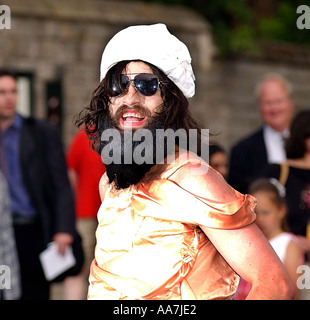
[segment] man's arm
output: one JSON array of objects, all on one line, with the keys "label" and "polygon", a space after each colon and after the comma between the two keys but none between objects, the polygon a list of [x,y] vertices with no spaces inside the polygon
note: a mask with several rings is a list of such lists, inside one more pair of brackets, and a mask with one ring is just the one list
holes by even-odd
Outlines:
[{"label": "man's arm", "polygon": [[233,230],[226,230],[212,229],[207,227],[201,226],[201,228],[216,248],[232,268],[243,278],[252,285],[252,287],[246,299],[265,300],[263,299],[276,300],[293,299],[294,295],[294,287],[283,265],[267,240],[255,223],[253,223],[245,227]]},{"label": "man's arm", "polygon": [[101,202],[104,200],[104,197],[109,184],[109,180],[106,172],[105,172],[100,179],[99,184],[99,191]]},{"label": "man's arm", "polygon": [[[243,278],[251,284],[252,288],[247,299],[291,299],[294,295],[294,288],[288,275],[284,267],[268,241],[261,231],[254,222],[240,228],[221,228],[217,229],[201,225],[200,227],[230,266]],[[187,171],[178,170],[171,178],[183,188],[200,197],[211,200],[215,203],[230,203],[236,200],[237,196],[233,189],[229,186],[222,176],[210,167],[208,171],[202,170],[200,175],[191,176],[185,174],[197,165],[188,163],[182,169]],[[229,213],[234,215],[234,212]]]}]

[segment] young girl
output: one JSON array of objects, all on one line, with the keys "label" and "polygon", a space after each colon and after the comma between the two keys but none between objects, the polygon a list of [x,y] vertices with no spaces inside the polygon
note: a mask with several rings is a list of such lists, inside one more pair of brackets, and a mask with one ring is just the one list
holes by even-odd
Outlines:
[{"label": "young girl", "polygon": [[[294,239],[295,236],[287,231],[285,220],[287,209],[285,202],[285,190],[275,178],[267,179],[262,178],[255,181],[251,184],[249,191],[257,200],[257,206],[256,211],[257,217],[256,222],[267,238],[284,265],[295,286],[296,286],[298,276],[300,276],[296,272],[298,266],[304,262],[303,254],[299,247],[296,243]],[[298,299],[298,288],[296,287],[296,292],[295,299]]]}]

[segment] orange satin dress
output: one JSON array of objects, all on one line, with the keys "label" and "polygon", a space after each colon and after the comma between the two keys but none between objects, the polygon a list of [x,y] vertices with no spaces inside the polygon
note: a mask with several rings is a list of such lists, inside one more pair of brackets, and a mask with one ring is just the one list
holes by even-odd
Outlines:
[{"label": "orange satin dress", "polygon": [[108,185],[103,202],[98,212],[98,227],[96,233],[97,243],[95,251],[95,258],[92,263],[90,270],[88,299],[104,299],[115,300],[122,299],[137,300],[144,299],[167,300],[197,299],[201,300],[212,299],[231,299],[237,288],[239,281],[239,277],[222,257],[198,225],[222,229],[235,229],[248,225],[255,220],[255,199],[249,195],[243,195],[232,189],[236,196],[236,200],[228,203],[220,203],[213,199],[208,199],[196,194],[185,188],[173,179],[177,172],[184,182],[191,173],[186,166],[187,162],[196,163],[205,168],[205,175],[208,180],[208,164],[189,152],[185,160],[178,159],[169,165],[155,165],[139,183],[123,190],[116,190],[113,184]]}]

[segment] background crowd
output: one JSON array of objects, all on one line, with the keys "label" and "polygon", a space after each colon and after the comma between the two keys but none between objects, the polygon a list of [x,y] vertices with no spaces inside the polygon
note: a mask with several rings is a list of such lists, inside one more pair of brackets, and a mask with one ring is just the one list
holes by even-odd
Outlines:
[{"label": "background crowd", "polygon": [[[50,239],[56,242],[60,252],[64,252],[67,246],[77,241],[77,235],[83,240],[84,264],[76,271],[61,279],[64,299],[85,299],[87,294],[87,280],[95,246],[96,216],[100,203],[98,189],[99,179],[106,170],[100,158],[91,148],[83,129],[78,130],[65,154],[58,132],[52,125],[40,120],[24,118],[16,112],[17,93],[15,75],[4,68],[0,73],[0,120],[1,210],[0,257],[2,263],[12,266],[12,290],[1,290],[1,299],[50,299],[50,282],[45,279],[39,259],[39,255]],[[292,99],[292,85],[279,74],[268,74],[258,84],[254,91],[262,118],[262,126],[252,134],[242,139],[228,151],[215,142],[216,136],[211,138],[209,149],[209,162],[212,167],[222,174],[235,189],[256,196],[258,203],[256,211],[258,224],[278,254],[296,285],[296,268],[307,260],[307,253],[310,249],[309,233],[310,213],[310,110],[303,110],[296,113]],[[242,281],[235,299],[245,298],[248,285]]]},{"label": "background crowd", "polygon": [[[0,72],[0,265],[10,266],[10,288],[5,288],[5,278],[0,289],[0,300],[18,300],[51,299],[55,281],[60,287],[62,299],[86,299],[88,284],[89,267],[94,255],[97,223],[97,212],[100,205],[100,199],[98,189],[99,179],[105,171],[105,167],[100,158],[90,147],[83,128],[76,128],[76,132],[67,148],[65,148],[58,128],[46,121],[23,116],[17,112],[18,95],[16,74],[10,70],[2,68]],[[243,193],[250,193],[257,199],[256,222],[264,233],[285,266],[295,285],[297,281],[296,270],[298,266],[309,262],[310,242],[310,108],[297,111],[293,97],[294,85],[279,73],[268,73],[258,81],[256,87],[252,88],[253,96],[261,115],[261,127],[255,128],[251,134],[242,138],[236,143],[225,148],[217,142],[218,135],[210,135],[209,164],[222,175],[232,187]],[[79,264],[64,275],[51,282],[46,280],[39,257],[50,241],[55,241],[60,253],[64,253],[69,246],[73,247]],[[249,289],[249,284],[241,280],[235,299],[244,299]],[[300,298],[301,293],[296,286],[296,299]],[[230,19],[232,24],[236,24],[234,19]]]}]

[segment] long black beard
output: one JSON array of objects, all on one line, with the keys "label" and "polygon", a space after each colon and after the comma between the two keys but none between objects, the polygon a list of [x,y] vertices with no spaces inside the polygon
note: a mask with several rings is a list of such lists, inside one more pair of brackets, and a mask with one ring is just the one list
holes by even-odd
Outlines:
[{"label": "long black beard", "polygon": [[[105,158],[102,151],[101,153],[104,164],[105,163],[107,175],[110,183],[114,182],[116,189],[124,189],[134,184],[137,184],[152,167],[157,163],[163,161],[166,156],[175,150],[168,150],[166,138],[163,143],[157,146],[156,141],[156,129],[165,129],[165,124],[164,114],[156,118],[153,122],[143,129],[148,129],[152,135],[153,153],[151,156],[153,161],[148,161],[138,165],[133,157],[135,149],[141,147],[144,140],[140,141],[135,141],[132,139],[133,135],[131,135],[130,143],[128,143],[128,134],[125,139],[125,134],[123,131],[119,131],[121,138],[121,146],[117,145],[121,151],[121,159],[120,163],[113,162],[109,164],[105,162]],[[101,133],[108,129],[116,129],[112,119],[109,114],[101,123],[100,130]],[[101,141],[101,150],[107,145],[111,144],[111,140],[109,141]],[[130,150],[131,157],[128,162],[128,146],[132,146],[132,150]],[[145,148],[140,154],[145,158]],[[158,154],[163,156],[158,160]],[[127,152],[126,157],[126,162],[125,159],[125,152]]]}]

